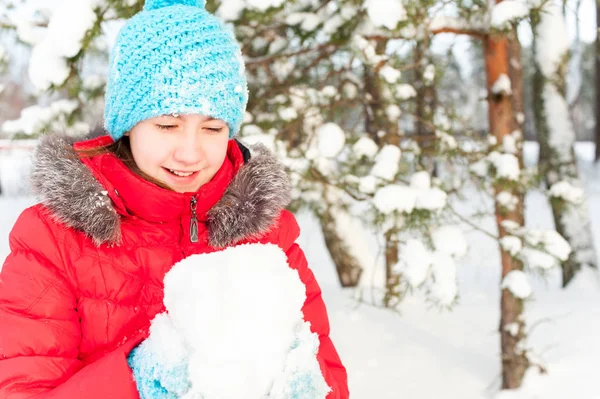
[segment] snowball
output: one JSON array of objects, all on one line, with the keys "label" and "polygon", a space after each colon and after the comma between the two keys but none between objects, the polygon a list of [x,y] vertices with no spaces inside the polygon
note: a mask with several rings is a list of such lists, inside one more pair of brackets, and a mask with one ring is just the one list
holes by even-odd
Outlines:
[{"label": "snowball", "polygon": [[406,243],[402,244],[399,249],[399,261],[396,265],[395,268],[397,272],[402,274],[403,279],[407,281],[411,287],[418,287],[424,282],[427,277],[432,260],[432,255],[422,242],[421,240],[415,239],[409,239]]},{"label": "snowball", "polygon": [[582,188],[573,186],[570,182],[566,181],[561,181],[552,185],[549,191],[551,197],[559,198],[565,201],[575,204],[581,203],[584,199],[584,192]]},{"label": "snowball", "polygon": [[334,158],[343,150],[345,143],[345,133],[336,123],[329,122],[317,128],[316,132],[318,153],[322,156],[328,158]]},{"label": "snowball", "polygon": [[451,305],[455,299],[458,292],[456,272],[456,267],[453,259],[449,255],[435,251],[432,256],[432,263],[431,268],[434,280],[430,288],[430,295],[442,305],[447,306]]},{"label": "snowball", "polygon": [[273,382],[273,377],[283,370],[286,358],[293,344],[295,327],[302,322],[302,307],[306,299],[304,284],[300,281],[298,272],[288,266],[286,254],[275,244],[246,244],[207,254],[193,255],[174,265],[165,278],[164,303],[173,324],[191,350],[188,370],[193,392],[207,398],[218,398],[265,397]]},{"label": "snowball", "polygon": [[432,241],[435,249],[440,252],[455,257],[461,257],[467,254],[468,248],[468,244],[461,229],[455,225],[445,225],[447,226],[442,226],[434,230],[431,234]]},{"label": "snowball", "polygon": [[389,214],[394,211],[410,213],[414,209],[417,196],[416,190],[406,186],[394,184],[383,187],[377,190],[374,196],[373,201],[374,206],[383,214]]},{"label": "snowball", "polygon": [[506,235],[500,239],[500,244],[503,250],[507,252],[512,256],[516,256],[520,252],[522,248],[522,242],[518,237],[510,235]]},{"label": "snowball", "polygon": [[363,136],[353,145],[352,149],[356,156],[360,158],[360,157],[364,156],[370,159],[376,155],[379,149],[377,145],[374,140],[367,136]]},{"label": "snowball", "polygon": [[522,271],[518,270],[513,270],[506,274],[506,275],[503,279],[501,287],[503,289],[508,289],[516,298],[524,299],[530,296],[532,292],[531,288],[529,284],[526,275]]},{"label": "snowball", "polygon": [[401,152],[400,148],[394,145],[390,145],[388,144],[381,148],[375,159],[375,164],[370,173],[371,175],[390,181],[394,179],[399,169],[399,164],[401,156]]},{"label": "snowball", "polygon": [[406,10],[400,1],[378,0],[367,0],[366,5],[367,15],[375,27],[385,27],[389,29],[395,29],[399,23],[407,18]]}]

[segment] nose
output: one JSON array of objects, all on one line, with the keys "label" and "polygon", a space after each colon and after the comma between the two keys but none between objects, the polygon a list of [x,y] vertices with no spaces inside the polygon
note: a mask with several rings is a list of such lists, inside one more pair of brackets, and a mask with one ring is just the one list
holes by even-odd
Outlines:
[{"label": "nose", "polygon": [[177,138],[177,145],[173,157],[175,161],[183,165],[198,165],[204,158],[198,135],[196,133],[195,129],[186,128]]}]

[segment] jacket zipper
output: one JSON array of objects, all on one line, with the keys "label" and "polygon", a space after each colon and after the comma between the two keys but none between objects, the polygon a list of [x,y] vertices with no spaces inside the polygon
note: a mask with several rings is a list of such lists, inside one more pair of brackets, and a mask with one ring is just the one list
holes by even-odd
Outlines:
[{"label": "jacket zipper", "polygon": [[195,196],[191,196],[190,207],[191,212],[190,231],[190,240],[193,244],[198,242],[198,222],[196,213],[197,205],[197,200]]}]

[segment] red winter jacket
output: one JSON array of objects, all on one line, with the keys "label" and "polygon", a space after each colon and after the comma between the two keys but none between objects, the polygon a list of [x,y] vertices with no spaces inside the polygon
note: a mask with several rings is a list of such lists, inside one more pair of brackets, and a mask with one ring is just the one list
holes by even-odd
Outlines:
[{"label": "red winter jacket", "polygon": [[[295,242],[300,230],[292,214],[283,209],[289,199],[289,184],[282,166],[267,152],[259,149],[249,157],[249,152],[235,141],[230,141],[227,158],[215,178],[196,193],[180,194],[160,188],[138,177],[113,155],[107,154],[79,160],[73,148],[93,148],[113,141],[106,136],[72,145],[60,136],[46,136],[40,144],[32,177],[34,189],[43,203],[27,209],[21,214],[10,235],[10,252],[0,274],[0,399],[35,398],[139,399],[126,358],[129,351],[147,337],[150,322],[156,314],[163,311],[163,277],[172,265],[189,255],[214,251],[221,247],[250,242],[269,242],[279,245],[287,254],[291,267],[297,269],[307,289],[307,299],[303,309],[305,318],[320,337],[319,361],[326,380],[333,390],[327,398],[349,398],[346,372],[329,337],[329,322],[320,289],[302,251]],[[191,207],[192,197],[197,203],[195,214],[199,227],[197,243],[190,240]]]}]

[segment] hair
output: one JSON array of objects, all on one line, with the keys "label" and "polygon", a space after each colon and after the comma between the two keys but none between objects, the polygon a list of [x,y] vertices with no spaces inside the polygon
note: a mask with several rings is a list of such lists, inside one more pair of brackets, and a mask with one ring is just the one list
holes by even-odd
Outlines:
[{"label": "hair", "polygon": [[81,158],[87,158],[107,154],[111,154],[120,160],[133,172],[144,179],[162,188],[173,191],[169,186],[162,182],[145,173],[139,168],[134,159],[131,149],[130,141],[128,136],[124,136],[108,145],[96,147],[88,149],[80,149],[76,151],[78,156]]}]

